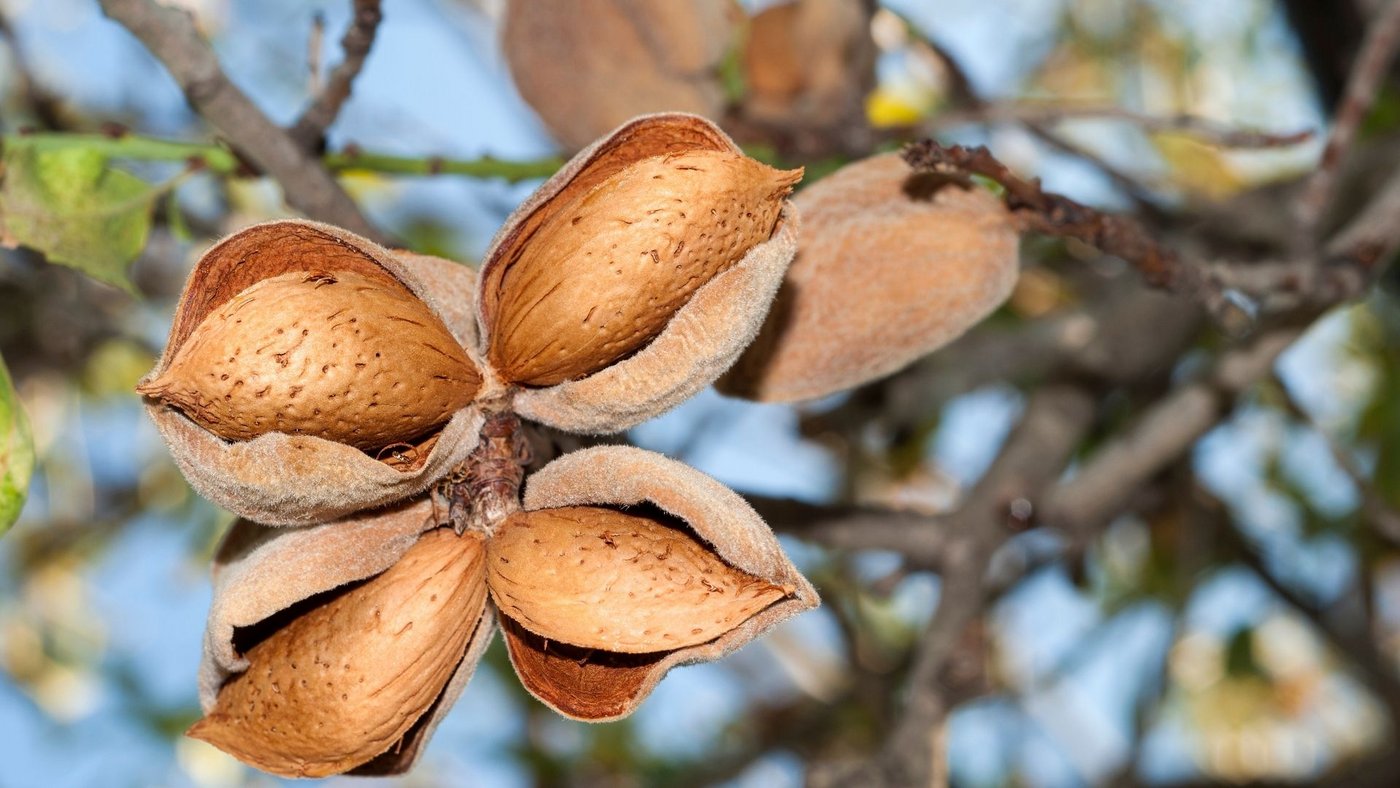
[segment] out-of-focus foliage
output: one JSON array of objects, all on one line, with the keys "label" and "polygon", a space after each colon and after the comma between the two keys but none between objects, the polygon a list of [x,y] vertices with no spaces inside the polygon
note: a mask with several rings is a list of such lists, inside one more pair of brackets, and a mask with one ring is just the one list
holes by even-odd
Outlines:
[{"label": "out-of-focus foliage", "polygon": [[102,153],[82,148],[41,149],[23,144],[22,138],[6,145],[3,161],[4,177],[0,184],[0,216],[4,230],[3,240],[12,245],[22,244],[44,253],[50,261],[72,266],[101,281],[131,290],[125,269],[144,248],[151,225],[153,205],[160,191],[134,175],[112,167]]},{"label": "out-of-focus foliage", "polygon": [[33,441],[27,419],[4,361],[0,357],[0,535],[5,534],[17,519],[26,499],[34,462]]}]

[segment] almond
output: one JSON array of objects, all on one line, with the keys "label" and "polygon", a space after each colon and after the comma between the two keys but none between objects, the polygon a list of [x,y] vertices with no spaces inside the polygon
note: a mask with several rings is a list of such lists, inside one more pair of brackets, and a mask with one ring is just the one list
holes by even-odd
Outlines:
[{"label": "almond", "polygon": [[886,153],[855,162],[813,184],[794,199],[804,218],[798,253],[759,336],[717,386],[724,393],[767,402],[787,402],[821,397],[889,375],[948,343],[992,313],[1010,295],[1019,273],[1019,234],[1003,201],[980,187],[964,187],[931,175],[914,174],[897,153]]},{"label": "almond", "polygon": [[566,149],[576,150],[635,115],[662,110],[682,110],[716,117],[724,113],[725,93],[719,73],[743,14],[731,0],[671,0],[663,2],[628,0],[553,0],[549,2],[508,2],[502,24],[501,47],[517,89]]},{"label": "almond", "polygon": [[567,507],[514,514],[488,544],[488,583],[499,610],[524,628],[545,638],[581,647],[631,654],[672,650],[710,641],[735,628],[760,611],[788,596],[792,591],[731,567],[686,531],[651,518],[598,507]]},{"label": "almond", "polygon": [[378,756],[400,741],[438,698],[463,657],[470,636],[485,607],[481,538],[470,534],[459,538],[448,528],[428,532],[389,570],[304,612],[247,651],[249,668],[221,687],[213,710],[187,733],[263,770],[286,777],[320,777],[345,772]]},{"label": "almond", "polygon": [[496,305],[487,358],[505,380],[528,386],[548,386],[591,375],[644,346],[657,335],[697,289],[744,257],[748,250],[772,236],[784,199],[801,176],[801,170],[780,171],[738,154],[706,149],[645,158],[618,171],[588,190],[554,207],[529,240],[516,245],[495,279],[497,291],[485,296]]},{"label": "almond", "polygon": [[226,440],[246,440],[271,432],[311,435],[371,450],[411,440],[446,422],[454,413],[470,403],[481,383],[479,372],[444,324],[409,290],[391,281],[345,270],[326,272],[293,272],[260,280],[205,317],[179,348],[171,362],[158,377],[138,387],[138,391],[182,410],[195,422]]}]

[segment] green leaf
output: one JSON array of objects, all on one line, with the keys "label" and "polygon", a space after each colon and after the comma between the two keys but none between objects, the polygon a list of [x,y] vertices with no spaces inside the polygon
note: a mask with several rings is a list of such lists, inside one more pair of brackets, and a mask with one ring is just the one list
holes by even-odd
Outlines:
[{"label": "green leaf", "polygon": [[4,363],[0,358],[0,535],[4,534],[17,519],[27,497],[28,487],[34,464],[34,450],[31,431]]},{"label": "green leaf", "polygon": [[162,190],[126,172],[111,168],[106,157],[99,151],[78,147],[41,150],[12,140],[3,154],[4,180],[0,187],[0,224],[6,244],[22,244],[44,253],[51,262],[72,266],[98,280],[132,291],[127,275],[128,266],[146,244],[155,200]]}]

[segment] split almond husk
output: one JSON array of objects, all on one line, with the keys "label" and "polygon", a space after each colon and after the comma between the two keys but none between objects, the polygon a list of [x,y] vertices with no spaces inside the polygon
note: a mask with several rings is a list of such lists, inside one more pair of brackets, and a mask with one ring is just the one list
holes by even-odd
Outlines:
[{"label": "split almond husk", "polygon": [[722,112],[725,96],[719,73],[721,63],[732,41],[742,14],[731,0],[669,0],[660,3],[637,0],[558,0],[546,3],[515,0],[508,4],[504,18],[502,47],[517,89],[566,149],[576,151],[631,117],[660,110],[678,110],[716,117]]},{"label": "split almond husk", "polygon": [[[172,400],[147,399],[147,409],[179,466],[196,491],[234,513],[270,525],[315,524],[422,493],[474,449],[482,418],[469,403],[479,383],[473,273],[468,267],[419,255],[395,254],[353,233],[306,221],[276,221],[240,231],[216,244],[193,267],[174,320],[166,351],[140,389]],[[248,317],[249,298],[274,288],[295,310],[280,311],[274,307],[255,319]],[[191,416],[222,414],[215,422],[247,424],[246,432],[231,431],[231,437],[275,429],[245,440],[226,440]],[[212,320],[225,328],[223,340],[198,346]],[[240,367],[210,351],[232,341]],[[196,357],[226,365],[200,371],[181,363]],[[199,396],[190,394],[201,373],[208,384]]]},{"label": "split almond husk", "polygon": [[805,218],[799,251],[760,335],[719,385],[720,391],[761,401],[794,401],[824,396],[888,375],[949,342],[993,312],[1008,297],[1017,278],[1019,236],[1002,202],[981,188],[943,181],[936,176],[913,174],[897,154],[883,154],[847,166],[803,191],[795,200]]},{"label": "split almond husk", "polygon": [[421,501],[324,525],[301,528],[268,528],[241,521],[230,531],[215,560],[215,593],[201,674],[201,699],[207,715],[189,732],[257,767],[284,776],[323,776],[352,770],[364,774],[391,774],[406,770],[464,686],[495,628],[486,608],[482,542],[477,535],[456,536],[450,529],[435,529],[432,503]]},{"label": "split almond husk", "polygon": [[700,117],[672,114],[640,118],[623,126],[573,159],[512,216],[488,250],[480,280],[480,324],[491,374],[520,389],[513,401],[517,414],[570,432],[618,432],[678,404],[724,373],[755,335],[795,247],[796,215],[784,199],[801,172],[779,172],[748,159],[720,130]]},{"label": "split almond husk", "polygon": [[659,455],[631,447],[605,446],[569,453],[530,477],[524,499],[525,512],[509,519],[488,546],[489,581],[516,674],[537,698],[566,716],[595,722],[629,715],[672,666],[722,657],[786,618],[819,603],[815,591],[788,560],[769,529],[741,497],[705,475]]}]

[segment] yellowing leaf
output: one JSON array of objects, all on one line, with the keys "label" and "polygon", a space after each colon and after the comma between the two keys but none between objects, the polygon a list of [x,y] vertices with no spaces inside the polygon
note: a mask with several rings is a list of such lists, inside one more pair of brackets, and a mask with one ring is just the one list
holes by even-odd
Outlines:
[{"label": "yellowing leaf", "polygon": [[867,118],[871,125],[880,128],[894,127],[914,124],[923,119],[933,104],[931,94],[923,94],[907,85],[904,90],[896,86],[880,85],[866,99],[865,109]]},{"label": "yellowing leaf", "polygon": [[4,534],[17,519],[26,499],[34,462],[33,440],[28,423],[4,363],[0,358],[0,535]]},{"label": "yellowing leaf", "polygon": [[1225,199],[1241,190],[1245,184],[1218,149],[1187,136],[1162,133],[1150,137],[1154,146],[1170,168],[1172,180],[1191,195],[1214,201]]},{"label": "yellowing leaf", "polygon": [[36,149],[12,140],[4,153],[4,179],[0,187],[0,225],[6,243],[27,246],[43,253],[49,261],[73,267],[96,279],[131,291],[126,274],[128,266],[144,246],[149,232],[154,201],[161,190],[126,172],[111,168],[103,153],[85,148]]}]

